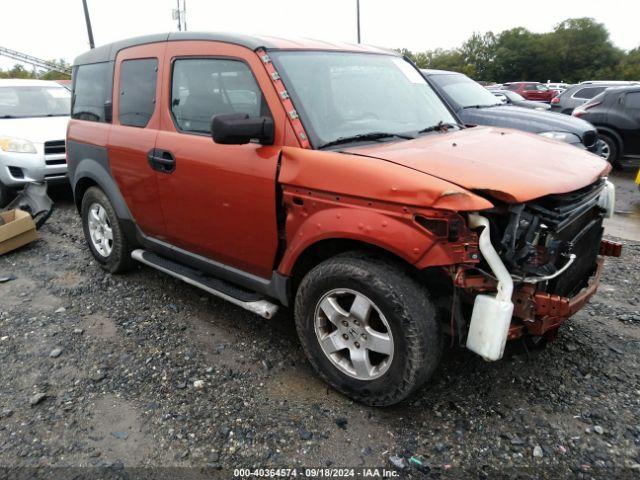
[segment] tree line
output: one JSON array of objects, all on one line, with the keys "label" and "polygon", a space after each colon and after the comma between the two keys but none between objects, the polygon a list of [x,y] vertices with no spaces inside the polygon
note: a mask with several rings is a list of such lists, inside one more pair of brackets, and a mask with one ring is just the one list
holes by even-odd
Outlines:
[{"label": "tree line", "polygon": [[[14,78],[25,79],[59,80],[63,80],[70,79],[70,76],[64,73],[55,71],[48,71],[43,73],[34,68],[35,69],[27,69],[21,63],[16,63],[12,68],[4,70],[0,68],[0,79]],[[63,59],[51,60],[50,62],[60,67],[69,68],[70,64]]]},{"label": "tree line", "polygon": [[414,61],[418,67],[457,71],[465,74],[476,80],[499,83],[525,80],[575,83],[586,80],[640,80],[640,46],[627,52],[613,45],[605,26],[591,18],[576,18],[562,21],[549,33],[534,33],[522,27],[516,27],[496,34],[492,32],[475,33],[458,48],[449,50],[437,49],[417,53],[403,48],[399,51]]}]

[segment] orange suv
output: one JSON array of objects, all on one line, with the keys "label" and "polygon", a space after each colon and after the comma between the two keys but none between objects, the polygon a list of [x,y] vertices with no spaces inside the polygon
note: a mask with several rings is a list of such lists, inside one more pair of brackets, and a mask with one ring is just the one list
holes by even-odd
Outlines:
[{"label": "orange suv", "polygon": [[612,210],[613,188],[605,177],[611,167],[597,156],[537,135],[496,128],[465,128],[411,63],[394,52],[371,47],[224,34],[183,32],[129,39],[92,50],[76,58],[73,73],[73,103],[67,138],[69,173],[89,248],[105,270],[119,273],[139,261],[269,319],[281,305],[293,307],[298,334],[310,362],[324,379],[341,392],[370,405],[388,405],[400,401],[426,381],[438,365],[446,333],[489,361],[501,358],[507,340],[522,337],[547,338],[595,292],[602,267],[601,255],[619,255],[619,245],[602,241],[602,219]]}]

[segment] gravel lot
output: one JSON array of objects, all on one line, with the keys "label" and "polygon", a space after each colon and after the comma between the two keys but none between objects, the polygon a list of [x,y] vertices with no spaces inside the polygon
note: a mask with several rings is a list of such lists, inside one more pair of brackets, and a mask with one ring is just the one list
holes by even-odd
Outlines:
[{"label": "gravel lot", "polygon": [[[602,286],[595,300],[562,328],[558,340],[541,351],[528,352],[518,343],[501,362],[489,363],[459,348],[449,349],[432,382],[401,405],[386,409],[367,408],[339,395],[317,379],[301,353],[290,312],[285,311],[269,322],[144,266],[124,276],[107,275],[93,261],[85,245],[80,222],[66,189],[52,192],[59,206],[35,243],[0,258],[0,277],[12,273],[16,278],[0,287],[0,478],[17,478],[19,473],[55,479],[71,473],[88,478],[161,478],[161,474],[175,478],[233,478],[234,467],[404,466],[412,456],[422,461],[433,478],[497,478],[575,478],[640,477],[640,243],[627,241],[622,259],[608,259]],[[416,479],[424,476],[413,462],[402,474]],[[173,470],[130,470],[135,467],[181,467]]]}]

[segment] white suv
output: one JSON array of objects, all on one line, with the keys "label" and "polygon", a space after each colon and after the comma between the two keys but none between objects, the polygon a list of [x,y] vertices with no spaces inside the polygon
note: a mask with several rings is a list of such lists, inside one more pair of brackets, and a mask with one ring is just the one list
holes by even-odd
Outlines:
[{"label": "white suv", "polygon": [[0,81],[0,207],[8,202],[13,191],[28,182],[45,180],[51,182],[66,180],[67,172],[65,138],[70,109],[70,93],[68,89],[53,81],[9,79]]}]

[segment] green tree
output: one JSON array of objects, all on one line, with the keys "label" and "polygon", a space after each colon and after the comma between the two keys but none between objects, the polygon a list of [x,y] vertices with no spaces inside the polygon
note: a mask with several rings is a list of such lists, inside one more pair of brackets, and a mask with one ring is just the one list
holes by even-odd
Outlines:
[{"label": "green tree", "polygon": [[[53,70],[50,70],[42,75],[41,78],[45,80],[52,80],[69,79],[72,77],[68,74],[67,74]],[[63,59],[54,60],[50,60],[50,62],[63,69],[67,69],[71,67],[70,64]]]}]

